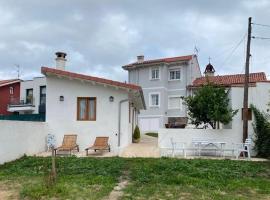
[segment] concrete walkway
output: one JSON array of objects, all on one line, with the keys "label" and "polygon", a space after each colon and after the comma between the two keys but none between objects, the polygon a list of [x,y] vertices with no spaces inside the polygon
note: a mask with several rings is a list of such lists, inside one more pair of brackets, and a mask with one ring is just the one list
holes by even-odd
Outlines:
[{"label": "concrete walkway", "polygon": [[160,154],[158,146],[158,138],[145,135],[142,135],[141,139],[139,143],[133,143],[128,146],[125,148],[123,150],[120,154],[120,157],[160,157]]}]

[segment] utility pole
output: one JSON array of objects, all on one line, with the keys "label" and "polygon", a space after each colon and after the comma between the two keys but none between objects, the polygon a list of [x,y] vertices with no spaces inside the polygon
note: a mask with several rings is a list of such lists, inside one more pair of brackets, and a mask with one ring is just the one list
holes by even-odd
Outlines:
[{"label": "utility pole", "polygon": [[251,54],[250,53],[251,35],[251,27],[252,21],[251,23],[252,18],[250,16],[248,19],[248,33],[247,44],[246,55],[245,72],[244,92],[243,110],[243,141],[244,143],[247,137],[248,137],[248,97],[249,79],[249,62]]}]

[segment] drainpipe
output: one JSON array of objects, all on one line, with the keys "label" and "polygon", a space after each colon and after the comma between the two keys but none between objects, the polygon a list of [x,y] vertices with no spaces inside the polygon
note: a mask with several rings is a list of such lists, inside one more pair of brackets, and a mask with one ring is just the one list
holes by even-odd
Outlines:
[{"label": "drainpipe", "polygon": [[121,129],[121,107],[122,103],[129,101],[129,99],[124,99],[120,101],[119,102],[119,106],[118,121],[118,147],[120,147],[120,143],[121,131],[120,133]]}]

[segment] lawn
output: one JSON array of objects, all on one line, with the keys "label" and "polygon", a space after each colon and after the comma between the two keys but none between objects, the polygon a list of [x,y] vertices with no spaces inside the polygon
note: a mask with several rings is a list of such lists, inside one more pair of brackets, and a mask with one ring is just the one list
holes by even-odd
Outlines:
[{"label": "lawn", "polygon": [[128,187],[124,188],[122,199],[270,199],[270,162],[255,162],[241,161],[219,160],[206,160],[202,159],[188,160],[165,158],[156,159],[144,158],[132,158],[128,159],[113,157],[115,158],[81,158],[71,157],[57,158],[57,165],[58,175],[57,182],[53,187],[49,187],[47,179],[50,165],[50,158],[24,157],[16,161],[0,166],[0,191],[4,184],[6,189],[18,194],[17,197],[23,199],[101,199],[109,195],[120,178],[124,173],[129,181]]}]

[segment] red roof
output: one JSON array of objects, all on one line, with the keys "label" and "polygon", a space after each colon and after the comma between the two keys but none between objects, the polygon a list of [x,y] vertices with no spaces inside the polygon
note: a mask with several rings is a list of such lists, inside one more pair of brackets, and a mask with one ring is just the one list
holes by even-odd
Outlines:
[{"label": "red roof", "polygon": [[191,60],[194,55],[185,55],[187,56],[182,56],[166,58],[156,59],[150,60],[146,60],[142,62],[136,62],[128,64],[123,66],[124,69],[129,69],[127,68],[133,67],[144,64],[152,64],[164,62],[165,63],[170,63],[180,61],[187,61]]},{"label": "red roof", "polygon": [[0,87],[12,84],[19,82],[20,82],[20,79],[10,79],[8,80],[0,80]]},{"label": "red roof", "polygon": [[126,88],[134,90],[142,90],[141,87],[133,84],[131,84],[115,81],[97,77],[80,74],[66,71],[55,69],[53,68],[43,67],[42,66],[41,71],[44,75],[51,74],[53,74],[61,76],[64,76],[76,79],[86,80],[87,81],[91,81],[103,84],[115,86],[119,87]]},{"label": "red roof", "polygon": [[[234,75],[230,75],[203,77],[198,78],[193,81],[193,85],[190,86],[193,87],[198,87],[204,85],[205,85],[209,82],[217,85],[226,86],[239,85],[244,84],[245,74],[236,74]],[[257,73],[250,73],[249,78],[249,83],[263,82],[268,81],[264,72],[259,72]]]}]

